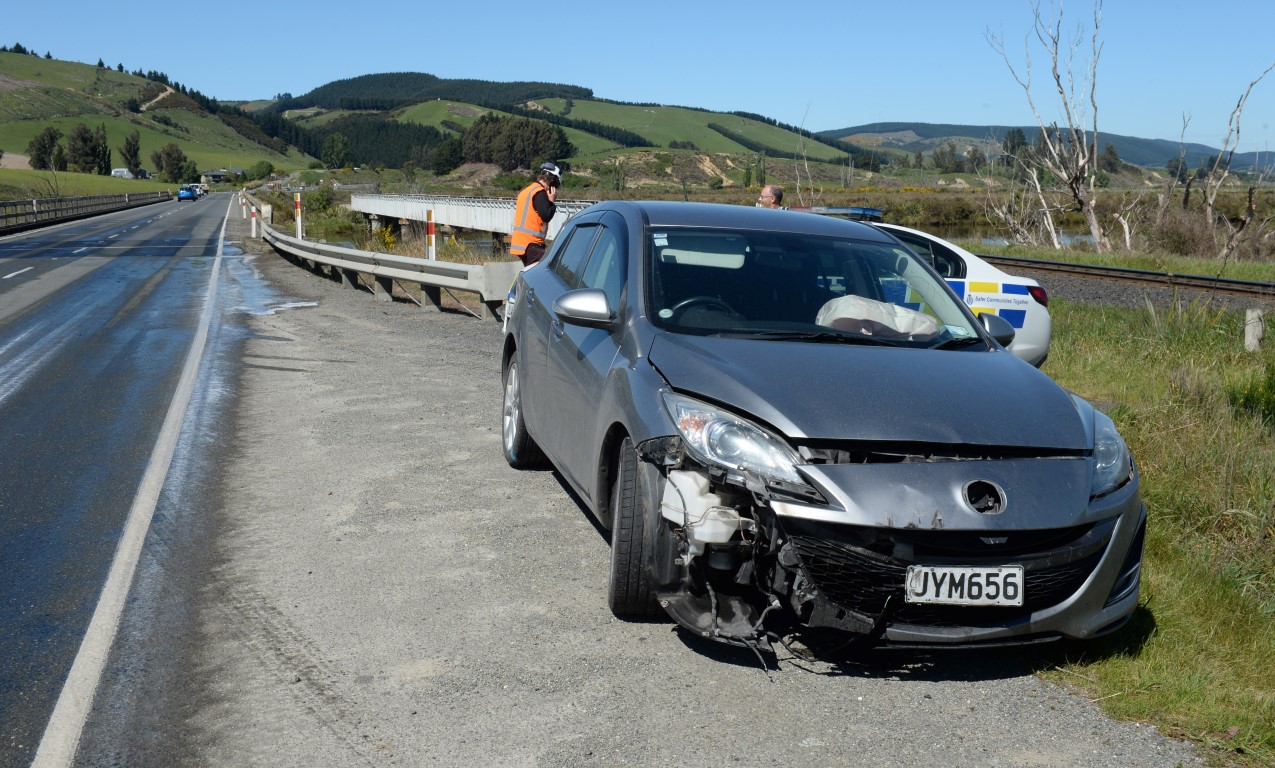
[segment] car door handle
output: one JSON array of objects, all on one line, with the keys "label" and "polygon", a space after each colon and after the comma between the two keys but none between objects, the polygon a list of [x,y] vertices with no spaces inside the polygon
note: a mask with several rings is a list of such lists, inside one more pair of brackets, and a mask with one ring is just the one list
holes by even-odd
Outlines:
[{"label": "car door handle", "polygon": [[561,339],[564,333],[564,323],[559,319],[555,318],[551,325],[551,332],[552,338],[556,341]]}]

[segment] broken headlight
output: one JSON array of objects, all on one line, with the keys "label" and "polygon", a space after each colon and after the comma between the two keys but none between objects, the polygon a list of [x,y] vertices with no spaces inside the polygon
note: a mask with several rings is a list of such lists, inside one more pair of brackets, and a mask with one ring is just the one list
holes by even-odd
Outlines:
[{"label": "broken headlight", "polygon": [[707,464],[755,474],[763,478],[805,485],[805,481],[795,468],[801,460],[797,453],[778,437],[747,420],[728,411],[676,393],[665,392],[663,396],[665,404],[688,450],[695,458]]}]

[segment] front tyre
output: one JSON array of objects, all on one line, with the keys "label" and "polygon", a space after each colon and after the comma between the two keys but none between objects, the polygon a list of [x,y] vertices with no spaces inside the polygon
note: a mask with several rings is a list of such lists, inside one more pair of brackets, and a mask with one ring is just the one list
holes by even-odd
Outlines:
[{"label": "front tyre", "polygon": [[660,524],[657,507],[653,508],[654,468],[641,463],[631,441],[627,436],[622,442],[616,462],[611,498],[611,508],[613,517],[608,596],[609,605],[615,616],[623,618],[645,618],[660,615],[661,609],[655,598],[655,582],[648,564],[657,545],[656,528]]},{"label": "front tyre", "polygon": [[505,457],[509,465],[517,469],[531,468],[542,465],[545,459],[543,452],[530,436],[525,426],[521,404],[520,372],[517,360],[517,354],[512,354],[504,367],[504,402],[502,412],[502,441]]}]

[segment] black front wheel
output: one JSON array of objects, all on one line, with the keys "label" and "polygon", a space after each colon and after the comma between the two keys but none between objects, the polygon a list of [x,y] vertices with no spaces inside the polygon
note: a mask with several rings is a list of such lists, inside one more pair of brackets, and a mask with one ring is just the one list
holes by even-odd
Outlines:
[{"label": "black front wheel", "polygon": [[612,525],[608,601],[613,614],[623,618],[646,618],[660,615],[662,611],[655,597],[656,581],[652,568],[657,548],[671,544],[667,537],[662,535],[664,525],[660,515],[655,491],[658,483],[658,470],[641,462],[631,440],[626,437],[621,445],[617,459],[611,496]]}]

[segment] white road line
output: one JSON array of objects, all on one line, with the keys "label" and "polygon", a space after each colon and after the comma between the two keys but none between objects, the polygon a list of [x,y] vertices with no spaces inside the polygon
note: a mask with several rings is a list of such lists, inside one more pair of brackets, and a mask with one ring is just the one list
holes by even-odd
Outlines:
[{"label": "white road line", "polygon": [[179,382],[126,522],[105,584],[86,633],[42,738],[31,768],[71,767],[115,636],[147,531],[172,460],[186,410],[190,401],[216,303],[215,298],[230,207],[229,203],[222,227],[199,326],[186,360]]},{"label": "white road line", "polygon": [[83,251],[88,250],[88,247],[82,247],[72,252],[72,255],[77,254]]},{"label": "white road line", "polygon": [[8,279],[21,274],[31,270],[35,267],[28,267],[23,269],[9,274],[0,279]]}]

